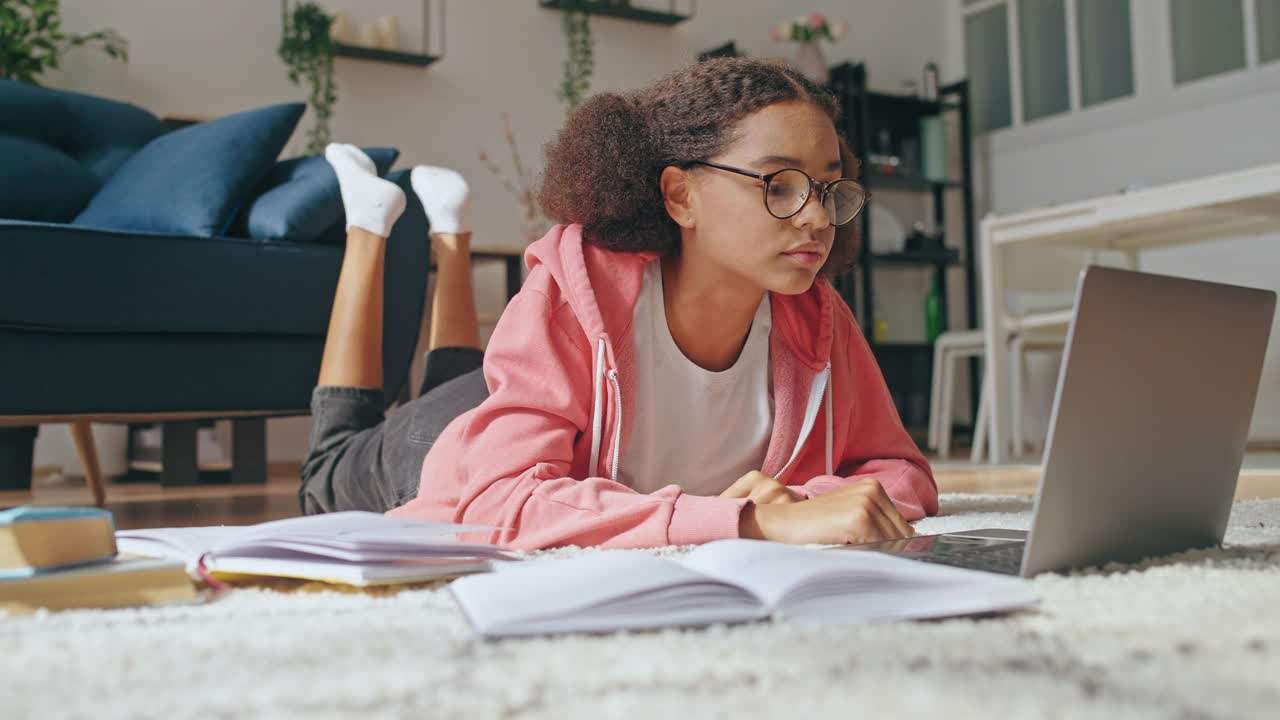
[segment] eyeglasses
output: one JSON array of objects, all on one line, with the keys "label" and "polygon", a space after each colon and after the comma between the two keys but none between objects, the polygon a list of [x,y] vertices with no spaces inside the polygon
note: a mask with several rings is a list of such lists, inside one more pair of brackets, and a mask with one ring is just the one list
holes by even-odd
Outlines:
[{"label": "eyeglasses", "polygon": [[799,213],[815,190],[831,224],[837,226],[848,224],[860,213],[870,196],[870,192],[851,178],[841,178],[828,182],[817,181],[802,170],[791,168],[765,174],[708,161],[694,161],[690,164],[702,165],[758,179],[764,182],[764,203],[769,213],[779,219],[787,219]]}]

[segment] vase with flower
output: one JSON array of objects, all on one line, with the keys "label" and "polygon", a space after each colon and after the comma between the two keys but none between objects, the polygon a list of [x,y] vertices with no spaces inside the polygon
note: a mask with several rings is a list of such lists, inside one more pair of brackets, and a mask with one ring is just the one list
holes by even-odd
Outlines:
[{"label": "vase with flower", "polygon": [[771,34],[775,41],[789,41],[799,43],[793,64],[804,76],[820,84],[826,84],[830,78],[829,67],[818,43],[822,40],[834,42],[844,37],[848,29],[847,23],[843,21],[832,23],[823,12],[814,12],[807,15],[800,15],[775,27]]}]

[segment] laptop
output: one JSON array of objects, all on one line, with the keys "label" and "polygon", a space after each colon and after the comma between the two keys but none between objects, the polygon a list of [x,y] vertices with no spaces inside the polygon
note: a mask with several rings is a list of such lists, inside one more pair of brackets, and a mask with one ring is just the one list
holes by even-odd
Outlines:
[{"label": "laptop", "polygon": [[1276,305],[1275,292],[1094,266],[1081,273],[1058,383],[1030,532],[990,529],[925,536],[849,547],[886,552],[922,561],[1028,577],[1046,572],[1126,562],[1222,544],[1242,463]]}]

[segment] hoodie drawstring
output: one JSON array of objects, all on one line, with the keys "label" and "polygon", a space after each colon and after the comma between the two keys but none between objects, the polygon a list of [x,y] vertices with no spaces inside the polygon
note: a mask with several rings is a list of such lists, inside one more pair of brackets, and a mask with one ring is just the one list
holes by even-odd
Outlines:
[{"label": "hoodie drawstring", "polygon": [[815,425],[818,413],[824,404],[827,408],[826,417],[826,467],[829,475],[833,469],[832,444],[833,432],[831,378],[831,369],[829,361],[827,366],[818,376],[815,382],[820,384],[811,389],[808,406],[806,410],[801,430],[789,460],[776,474],[775,479],[781,478],[799,456],[802,447]]},{"label": "hoodie drawstring", "polygon": [[615,396],[616,426],[614,440],[610,479],[614,482],[618,481],[620,446],[623,429],[622,399],[617,371],[611,369],[607,375],[614,387]]},{"label": "hoodie drawstring", "polygon": [[834,475],[833,456],[833,381],[830,362],[828,362],[826,371],[828,376],[826,387],[826,464],[825,466],[827,475]]},{"label": "hoodie drawstring", "polygon": [[598,471],[603,420],[602,404],[603,400],[603,384],[606,346],[604,338],[599,338],[598,342],[593,375],[593,400],[592,443],[590,473],[594,474]]},{"label": "hoodie drawstring", "polygon": [[592,428],[591,473],[596,473],[599,469],[603,423],[604,381],[606,377],[613,386],[615,397],[616,425],[611,466],[610,480],[617,482],[619,467],[620,442],[622,434],[622,401],[617,371],[612,369],[606,371],[606,341],[601,337],[598,341],[593,378],[593,413]]}]

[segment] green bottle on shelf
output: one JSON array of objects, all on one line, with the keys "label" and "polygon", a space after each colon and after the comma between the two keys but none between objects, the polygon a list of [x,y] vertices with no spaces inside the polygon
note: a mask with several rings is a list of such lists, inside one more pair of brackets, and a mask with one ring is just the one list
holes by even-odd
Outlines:
[{"label": "green bottle on shelf", "polygon": [[927,339],[930,344],[934,343],[943,330],[943,323],[938,275],[935,270],[930,291],[926,298],[925,305],[925,315]]}]

